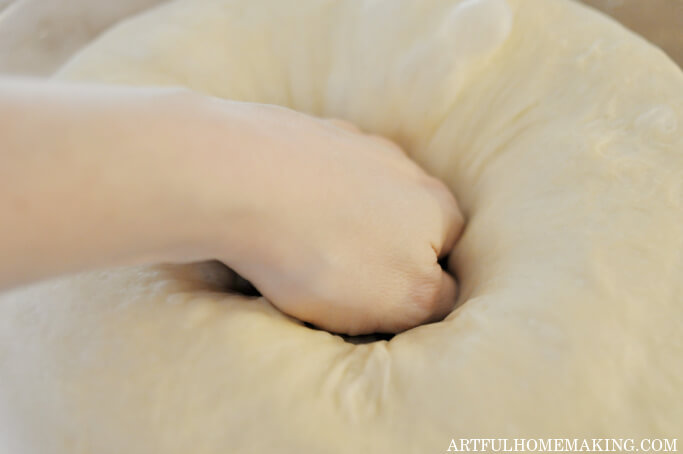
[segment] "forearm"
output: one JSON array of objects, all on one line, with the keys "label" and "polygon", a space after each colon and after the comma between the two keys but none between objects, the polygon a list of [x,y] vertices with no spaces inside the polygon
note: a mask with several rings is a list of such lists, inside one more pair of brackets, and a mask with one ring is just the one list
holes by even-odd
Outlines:
[{"label": "forearm", "polygon": [[0,288],[53,275],[96,267],[152,261],[183,256],[185,247],[189,259],[193,232],[186,212],[195,202],[184,201],[191,189],[184,187],[183,172],[173,172],[174,166],[162,165],[165,161],[175,159],[173,154],[183,136],[176,132],[182,121],[174,114],[175,96],[168,90],[123,89],[57,85],[20,81],[0,82],[0,208],[2,212],[0,227]]}]

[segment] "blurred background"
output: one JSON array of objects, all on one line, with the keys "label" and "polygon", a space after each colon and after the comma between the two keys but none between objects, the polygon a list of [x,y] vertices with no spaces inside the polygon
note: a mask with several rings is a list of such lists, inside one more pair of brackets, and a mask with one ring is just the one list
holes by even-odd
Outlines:
[{"label": "blurred background", "polygon": [[612,16],[624,25],[647,39],[668,53],[679,66],[683,68],[683,0],[581,0],[586,4],[594,7]]}]

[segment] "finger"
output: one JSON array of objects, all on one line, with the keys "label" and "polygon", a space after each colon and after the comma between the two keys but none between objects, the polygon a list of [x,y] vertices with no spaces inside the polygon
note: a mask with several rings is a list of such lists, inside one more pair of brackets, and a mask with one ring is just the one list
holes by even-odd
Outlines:
[{"label": "finger", "polygon": [[401,310],[394,312],[392,319],[382,319],[378,332],[401,332],[422,324],[440,321],[450,313],[455,306],[457,295],[457,283],[452,276],[437,266],[439,273],[434,275],[434,281],[426,287],[422,286],[410,299],[410,305]]},{"label": "finger", "polygon": [[[384,136],[376,134],[368,134],[368,137],[381,145],[385,149],[391,152],[393,154],[405,158],[407,155],[406,151],[399,145],[395,142],[388,138]],[[413,161],[410,161],[414,167],[419,168]]]},{"label": "finger", "polygon": [[454,247],[462,232],[464,225],[464,217],[459,207],[457,200],[451,191],[439,180],[431,177],[426,184],[431,188],[433,194],[437,199],[442,212],[443,218],[442,236],[440,244],[435,245],[438,258],[442,258],[450,253]]},{"label": "finger", "polygon": [[454,278],[448,273],[442,270],[441,273],[441,280],[438,293],[437,291],[434,301],[431,304],[431,313],[426,322],[434,322],[439,321],[446,317],[451,312],[455,305],[457,296],[457,284]]},{"label": "finger", "polygon": [[446,197],[447,198],[446,205],[445,225],[444,230],[445,234],[441,250],[438,255],[440,259],[451,253],[462,233],[465,224],[463,215],[454,196],[449,191]]}]

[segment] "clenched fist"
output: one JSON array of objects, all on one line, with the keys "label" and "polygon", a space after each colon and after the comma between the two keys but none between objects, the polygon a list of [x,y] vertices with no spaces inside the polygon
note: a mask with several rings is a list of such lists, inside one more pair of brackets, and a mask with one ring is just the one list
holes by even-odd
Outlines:
[{"label": "clenched fist", "polygon": [[[427,174],[390,141],[363,133],[350,124],[335,120],[322,120],[274,106],[217,102],[212,109],[214,131],[204,133],[204,143],[194,167],[204,185],[199,193],[212,194],[212,208],[203,225],[215,228],[202,245],[206,254],[222,260],[253,283],[273,304],[286,313],[331,331],[352,334],[401,331],[425,322],[438,320],[447,314],[454,304],[456,288],[453,278],[442,270],[437,261],[451,250],[464,223],[454,198],[444,184]],[[224,189],[223,171],[232,176],[236,162],[241,163],[240,182],[242,204],[238,210],[226,213],[221,207],[225,197],[235,197]],[[220,117],[228,111],[240,119],[227,122],[239,125],[241,148],[237,153],[224,149]]]}]

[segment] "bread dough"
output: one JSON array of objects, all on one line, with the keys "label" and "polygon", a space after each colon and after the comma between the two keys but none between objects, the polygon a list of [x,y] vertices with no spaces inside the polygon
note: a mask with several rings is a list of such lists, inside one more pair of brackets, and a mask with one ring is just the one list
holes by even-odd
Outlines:
[{"label": "bread dough", "polygon": [[129,84],[181,85],[224,98],[280,104],[316,115],[351,119],[364,129],[393,138],[405,146],[416,161],[450,185],[468,218],[467,229],[451,257],[462,286],[458,308],[441,322],[415,328],[386,341],[355,345],[286,317],[262,299],[227,293],[231,276],[216,263],[116,269],[54,280],[0,295],[0,443],[14,453],[360,453],[421,453],[446,451],[452,437],[683,437],[683,87],[683,74],[663,53],[607,18],[566,0],[304,0],[293,3],[274,0],[177,0],[120,24],[80,53],[58,74],[59,78]]},{"label": "bread dough", "polygon": [[48,76],[61,66],[72,55],[109,27],[124,18],[161,2],[163,0],[118,0],[111,2],[105,1],[79,0],[0,0],[0,73]]}]

